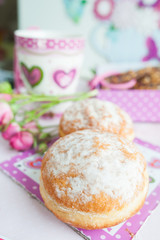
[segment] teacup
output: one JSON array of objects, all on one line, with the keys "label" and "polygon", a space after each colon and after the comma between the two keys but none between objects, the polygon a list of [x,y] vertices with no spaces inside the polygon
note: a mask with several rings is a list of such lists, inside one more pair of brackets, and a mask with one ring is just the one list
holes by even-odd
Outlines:
[{"label": "teacup", "polygon": [[84,53],[84,39],[80,36],[69,35],[59,32],[48,31],[34,30],[16,30],[15,33],[15,86],[20,92],[24,90],[23,85],[28,92],[33,92],[38,94],[53,95],[73,94],[76,90]]}]

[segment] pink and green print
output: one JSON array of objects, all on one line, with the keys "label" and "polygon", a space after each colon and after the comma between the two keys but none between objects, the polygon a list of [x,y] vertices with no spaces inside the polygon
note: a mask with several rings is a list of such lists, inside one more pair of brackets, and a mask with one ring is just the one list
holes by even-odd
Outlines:
[{"label": "pink and green print", "polygon": [[37,157],[39,158],[36,158],[33,160],[26,162],[26,166],[34,169],[40,169],[41,167],[42,161],[42,157]]},{"label": "pink and green print", "polygon": [[30,67],[30,68],[26,66],[22,61],[21,64],[21,70],[29,84],[30,84],[31,87],[35,87],[35,86],[39,85],[43,78],[43,73],[42,69],[38,66],[34,66]]},{"label": "pink and green print", "polygon": [[53,79],[57,85],[61,88],[65,88],[69,87],[72,83],[76,74],[76,69],[73,69],[68,72],[63,71],[65,70],[59,70],[55,71],[53,75]]}]

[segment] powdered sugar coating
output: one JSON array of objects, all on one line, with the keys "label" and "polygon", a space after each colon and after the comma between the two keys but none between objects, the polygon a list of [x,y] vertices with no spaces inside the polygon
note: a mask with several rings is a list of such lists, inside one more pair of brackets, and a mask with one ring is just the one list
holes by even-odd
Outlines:
[{"label": "powdered sugar coating", "polygon": [[98,129],[103,131],[107,131],[119,134],[132,140],[133,138],[133,126],[132,121],[128,114],[122,110],[116,105],[110,102],[97,99],[89,99],[81,101],[75,103],[67,109],[63,115],[63,116],[60,123],[60,127],[65,135],[75,131],[85,129]]},{"label": "powdered sugar coating", "polygon": [[109,133],[103,133],[91,130],[85,130],[81,131],[78,131],[59,139],[50,149],[50,157],[47,161],[45,167],[48,175],[58,178],[60,177],[64,179],[65,183],[63,187],[55,183],[54,184],[55,190],[57,197],[63,199],[64,195],[67,195],[73,202],[80,198],[85,203],[91,201],[93,196],[101,194],[102,192],[114,199],[120,198],[122,204],[131,200],[142,184],[143,180],[143,174],[146,164],[143,156],[132,143],[117,135]]}]

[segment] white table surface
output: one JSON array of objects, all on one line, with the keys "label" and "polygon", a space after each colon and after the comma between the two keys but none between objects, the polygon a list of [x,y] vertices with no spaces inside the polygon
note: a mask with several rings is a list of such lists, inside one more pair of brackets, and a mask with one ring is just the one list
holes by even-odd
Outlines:
[{"label": "white table surface", "polygon": [[[82,240],[82,237],[81,237],[66,225],[59,220],[50,212],[42,205],[36,200],[31,197],[23,188],[19,186],[8,177],[4,173],[0,172],[0,235],[4,235],[12,240]],[[139,232],[139,239],[144,240],[160,240],[160,204],[156,209],[151,215],[145,224]],[[156,145],[160,145],[160,124],[140,123],[136,123],[135,126],[136,137],[140,138],[143,140],[148,141]],[[10,149],[8,143],[0,137],[0,162],[8,159],[16,154],[16,151]]]}]

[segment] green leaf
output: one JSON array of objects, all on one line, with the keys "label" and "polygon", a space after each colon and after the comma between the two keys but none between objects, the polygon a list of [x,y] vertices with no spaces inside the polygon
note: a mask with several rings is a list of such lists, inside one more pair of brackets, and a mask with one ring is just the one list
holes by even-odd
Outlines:
[{"label": "green leaf", "polygon": [[96,69],[93,69],[92,67],[91,71],[93,75],[96,75]]},{"label": "green leaf", "polygon": [[49,133],[46,133],[42,132],[41,134],[40,132],[39,139],[42,140],[48,137],[49,135]]},{"label": "green leaf", "polygon": [[110,27],[110,31],[115,31],[117,29],[114,24],[111,24]]},{"label": "green leaf", "polygon": [[38,152],[40,153],[44,153],[47,149],[48,147],[46,143],[40,143],[38,147]]},{"label": "green leaf", "polygon": [[17,104],[11,104],[10,106],[11,108],[13,113],[16,114],[17,113],[19,109],[19,105]]},{"label": "green leaf", "polygon": [[36,150],[37,146],[37,141],[34,137],[34,141],[33,146]]},{"label": "green leaf", "polygon": [[82,0],[81,3],[82,4],[86,4],[87,2],[87,0]]},{"label": "green leaf", "polygon": [[2,93],[11,94],[13,91],[10,83],[8,82],[4,82],[0,83],[0,93]]}]

